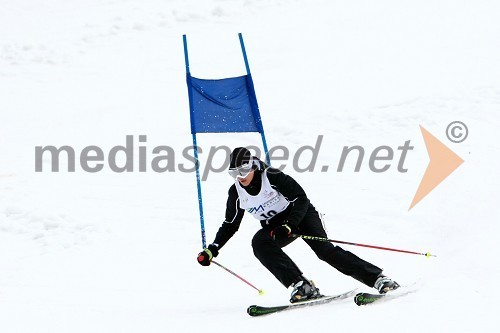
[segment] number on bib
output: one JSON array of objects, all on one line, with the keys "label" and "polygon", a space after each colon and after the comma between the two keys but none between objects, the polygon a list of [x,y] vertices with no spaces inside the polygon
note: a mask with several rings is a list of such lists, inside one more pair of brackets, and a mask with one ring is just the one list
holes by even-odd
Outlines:
[{"label": "number on bib", "polygon": [[272,218],[273,216],[277,214],[277,212],[273,210],[270,210],[267,214],[263,213],[259,215],[263,217],[263,218],[268,219]]}]

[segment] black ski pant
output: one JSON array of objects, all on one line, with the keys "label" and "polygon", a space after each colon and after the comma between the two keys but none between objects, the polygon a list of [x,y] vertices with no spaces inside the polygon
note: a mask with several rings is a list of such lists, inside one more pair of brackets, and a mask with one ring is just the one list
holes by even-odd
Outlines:
[{"label": "black ski pant", "polygon": [[[265,226],[256,233],[252,240],[252,245],[254,254],[265,267],[287,288],[300,280],[302,272],[292,260],[282,249],[298,238],[289,238],[281,240],[273,240],[269,233],[275,226]],[[304,240],[320,259],[326,262],[344,274],[352,277],[370,287],[373,287],[376,280],[382,269],[329,242],[314,240]],[[327,236],[318,213],[315,209],[309,209],[304,218],[299,225],[293,232],[306,235],[326,238]]]}]

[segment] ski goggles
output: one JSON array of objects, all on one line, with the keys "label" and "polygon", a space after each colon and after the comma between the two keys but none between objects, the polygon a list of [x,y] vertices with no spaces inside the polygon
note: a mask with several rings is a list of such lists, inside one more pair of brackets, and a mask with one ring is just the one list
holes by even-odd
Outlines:
[{"label": "ski goggles", "polygon": [[253,159],[251,158],[249,162],[239,167],[235,168],[230,168],[228,171],[229,175],[231,175],[234,179],[247,177],[250,172],[252,171],[253,167]]}]

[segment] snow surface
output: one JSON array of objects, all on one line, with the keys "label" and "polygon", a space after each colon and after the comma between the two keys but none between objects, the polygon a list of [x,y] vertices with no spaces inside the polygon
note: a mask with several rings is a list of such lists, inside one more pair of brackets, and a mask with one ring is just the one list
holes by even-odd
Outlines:
[{"label": "snow surface", "polygon": [[[147,0],[25,1],[1,0],[0,21],[0,332],[257,332],[361,332],[494,332],[498,307],[494,292],[500,279],[498,194],[500,81],[500,4],[496,1],[349,1],[239,0],[173,1]],[[435,253],[439,257],[431,258],[344,246],[358,255],[385,268],[386,273],[415,292],[388,302],[358,309],[351,300],[260,318],[251,318],[244,312],[249,304],[282,304],[290,295],[253,257],[250,241],[259,224],[246,216],[239,231],[216,259],[267,292],[262,296],[217,266],[202,268],[194,260],[201,246],[194,173],[170,172],[114,173],[106,165],[101,173],[84,173],[77,163],[76,172],[49,172],[50,159],[44,158],[44,172],[35,173],[35,145],[73,146],[77,152],[90,145],[98,145],[106,152],[114,146],[125,144],[125,135],[147,136],[148,159],[154,146],[167,145],[175,149],[177,163],[183,163],[182,149],[191,144],[182,34],[188,34],[192,74],[204,78],[218,78],[245,74],[236,33],[243,32],[269,145],[286,145],[293,154],[301,145],[313,145],[318,135],[324,135],[317,165],[331,165],[328,172],[297,173],[290,166],[285,170],[303,185],[314,205],[325,214],[330,238]],[[411,211],[407,209],[429,161],[418,125],[422,125],[466,160],[458,169]],[[370,173],[366,159],[359,174],[352,171],[352,163],[341,173],[334,171],[343,146],[361,144],[369,151],[382,144],[395,148],[409,139],[415,148],[406,159],[407,173],[399,173],[394,164],[387,173]],[[318,260],[302,241],[297,241],[285,249],[326,294],[364,286]],[[210,243],[223,218],[229,175],[213,172],[203,184],[207,238]],[[211,145],[237,146],[260,143],[258,134],[206,135],[197,137],[206,154]],[[471,133],[465,142],[453,145],[445,136],[446,125],[455,119],[466,123]]]}]

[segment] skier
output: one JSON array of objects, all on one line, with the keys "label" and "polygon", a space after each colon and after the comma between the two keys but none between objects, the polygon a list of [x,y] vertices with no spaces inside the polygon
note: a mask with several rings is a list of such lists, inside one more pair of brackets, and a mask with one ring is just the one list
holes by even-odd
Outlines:
[{"label": "skier", "polygon": [[[210,265],[212,258],[217,256],[220,250],[239,228],[245,210],[259,220],[262,227],[253,237],[252,244],[254,255],[286,288],[293,287],[290,303],[321,297],[319,290],[312,282],[304,277],[302,272],[287,254],[281,249],[297,239],[293,234],[301,234],[326,238],[327,234],[318,213],[307,197],[301,186],[291,177],[277,169],[273,168],[251,155],[250,151],[242,146],[234,149],[230,156],[229,174],[234,178],[235,182],[229,189],[224,221],[218,231],[212,244],[199,253],[197,259],[202,266]],[[398,283],[382,274],[382,269],[329,242],[313,240],[304,240],[318,257],[344,274],[352,277],[370,287],[375,287],[381,295],[399,287]]]}]

